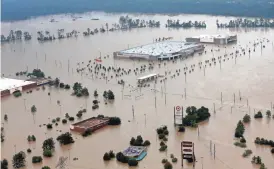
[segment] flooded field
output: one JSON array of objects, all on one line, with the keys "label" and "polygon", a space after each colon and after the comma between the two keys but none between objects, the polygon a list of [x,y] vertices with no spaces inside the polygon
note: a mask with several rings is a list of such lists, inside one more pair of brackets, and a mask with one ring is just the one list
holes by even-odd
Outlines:
[{"label": "flooded field", "polygon": [[[16,78],[15,73],[19,71],[32,70],[37,67],[53,78],[58,77],[63,82],[72,86],[74,82],[80,82],[89,89],[90,94],[89,98],[71,96],[72,90],[67,90],[46,86],[45,90],[35,90],[30,94],[24,93],[19,99],[12,96],[1,98],[1,117],[5,135],[5,140],[1,145],[1,159],[5,158],[9,160],[10,167],[12,157],[15,152],[24,151],[31,147],[32,153],[27,155],[27,168],[40,168],[45,165],[55,168],[60,156],[68,156],[67,168],[76,169],[99,169],[128,168],[128,165],[123,165],[114,160],[107,162],[102,161],[104,153],[110,150],[117,152],[124,150],[129,144],[130,138],[139,135],[151,142],[147,157],[139,163],[138,168],[146,168],[157,169],[162,168],[161,159],[169,157],[172,152],[179,160],[172,168],[181,168],[180,151],[180,145],[182,140],[189,140],[195,142],[196,168],[213,169],[250,169],[259,167],[250,163],[253,155],[260,156],[268,169],[274,169],[274,156],[270,152],[270,147],[254,145],[254,139],[258,137],[274,140],[274,119],[267,119],[265,115],[266,110],[274,110],[271,106],[274,101],[274,29],[217,29],[215,24],[217,19],[221,22],[229,21],[233,17],[228,17],[197,15],[180,15],[176,16],[158,15],[131,16],[143,19],[153,19],[161,21],[161,28],[145,28],[102,33],[87,37],[81,35],[76,38],[64,39],[59,41],[39,43],[35,35],[31,41],[1,44],[1,73],[6,77]],[[221,34],[224,33],[234,33],[238,35],[238,42],[227,46],[207,45],[205,49],[208,53],[198,54],[183,60],[158,62],[153,62],[154,69],[136,74],[132,73],[117,78],[113,72],[107,74],[108,80],[93,76],[87,69],[81,73],[77,73],[76,69],[86,67],[89,61],[93,64],[94,59],[102,56],[102,64],[106,67],[120,67],[126,70],[139,68],[143,65],[148,66],[149,61],[127,60],[115,60],[111,57],[113,52],[132,47],[153,42],[153,39],[161,37],[173,37],[173,40],[184,40],[185,37],[203,34]],[[116,116],[121,118],[122,124],[116,127],[106,127],[97,131],[90,136],[85,138],[74,132],[75,143],[68,146],[60,146],[57,142],[53,158],[44,158],[43,164],[31,164],[31,158],[35,155],[42,155],[42,144],[45,139],[51,137],[55,140],[58,135],[69,130],[70,122],[65,125],[61,123],[48,131],[44,125],[57,117],[64,118],[65,113],[75,117],[78,111],[87,107],[87,112],[83,114],[82,120],[101,114],[108,116]],[[69,16],[53,16],[58,22],[50,23],[52,16],[11,23],[2,23],[2,31],[5,35],[12,29],[19,29],[28,31],[34,36],[38,30],[47,30],[53,32],[63,28],[69,31],[75,29],[81,32],[89,28],[99,28],[107,22],[110,24],[118,21],[120,15],[97,13],[89,13],[74,22]],[[173,107],[178,105],[185,107],[193,105],[197,107],[204,106],[210,108],[211,118],[206,122],[199,124],[199,128],[186,128],[186,133],[178,133],[173,123]],[[251,123],[245,126],[246,131],[244,135],[247,141],[247,148],[252,150],[253,154],[248,158],[242,158],[243,149],[233,145],[235,141],[234,134],[237,122],[242,119],[245,114],[251,114]],[[168,29],[163,26],[168,18],[177,19],[183,21],[194,20],[206,21],[207,29]],[[164,74],[168,72],[166,83],[158,81],[154,88],[154,83],[140,90],[132,91],[137,85],[137,78],[150,72]],[[167,152],[159,152],[159,141],[155,130],[162,125],[167,125],[169,130]],[[115,102],[104,105],[103,92],[110,89],[115,93]],[[98,90],[99,109],[92,111],[93,91]],[[209,153],[210,140],[216,147],[216,159]],[[263,111],[264,118],[260,120],[253,119],[254,112]],[[29,144],[26,137],[32,134],[36,136],[37,142]],[[225,55],[227,52],[228,56],[215,64],[210,59]],[[206,68],[199,68],[199,61],[205,65],[205,60],[210,60],[211,66],[207,64]],[[184,73],[184,67],[190,68],[194,63],[195,67],[193,71]],[[235,50],[246,49],[245,55],[241,53],[235,57]],[[33,104],[38,108],[34,116],[30,109]],[[265,48],[261,48],[261,43],[255,49],[252,44],[262,42]],[[126,82],[124,88],[117,81],[122,79]],[[8,115],[8,121],[3,120],[4,113]],[[101,20],[90,20],[91,16]],[[183,168],[193,168],[190,164]],[[132,106],[134,106],[134,119],[132,112]],[[175,72],[180,69],[179,77]],[[214,103],[217,108],[214,114]],[[75,162],[74,157],[80,158]],[[56,103],[60,100],[60,106]],[[250,47],[251,53],[247,52]]]}]

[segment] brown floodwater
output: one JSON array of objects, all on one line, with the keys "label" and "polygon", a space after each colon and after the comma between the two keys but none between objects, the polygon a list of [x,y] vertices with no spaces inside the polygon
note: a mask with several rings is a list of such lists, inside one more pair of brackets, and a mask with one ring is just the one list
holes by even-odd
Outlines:
[{"label": "brown floodwater", "polygon": [[[77,38],[64,39],[51,42],[39,43],[34,35],[33,40],[26,42],[17,42],[1,45],[1,73],[7,77],[16,78],[15,73],[26,69],[31,70],[38,67],[44,71],[47,76],[60,78],[62,82],[70,84],[80,82],[89,89],[91,95],[87,98],[78,98],[71,95],[72,91],[48,87],[44,90],[34,91],[30,94],[23,93],[22,97],[16,98],[12,96],[1,99],[1,117],[5,135],[5,140],[1,145],[1,159],[6,158],[11,162],[12,157],[15,152],[26,151],[28,147],[32,149],[32,153],[27,155],[27,168],[40,168],[45,164],[54,169],[60,156],[69,156],[67,167],[73,169],[98,169],[129,168],[113,160],[105,163],[102,158],[104,153],[110,150],[117,152],[124,150],[129,144],[130,138],[141,134],[144,139],[151,140],[151,145],[148,149],[148,155],[139,164],[138,168],[158,169],[163,167],[161,160],[169,157],[171,153],[180,159],[180,143],[184,140],[189,140],[195,142],[196,168],[213,169],[246,169],[259,168],[252,164],[251,159],[253,155],[260,155],[268,169],[274,169],[274,156],[270,152],[270,147],[254,145],[254,138],[259,137],[274,140],[274,119],[266,119],[265,114],[266,110],[271,109],[271,102],[274,103],[274,29],[217,29],[215,23],[217,18],[220,22],[227,22],[234,17],[228,17],[197,15],[180,15],[176,16],[158,15],[138,15],[142,19],[153,19],[162,21],[162,28],[145,28],[97,34],[89,37],[83,37],[81,32]],[[153,39],[161,37],[172,37],[176,40],[182,40],[186,37],[203,34],[216,34],[219,33],[235,33],[239,36],[237,44],[219,47],[215,45],[205,45],[207,53],[200,56],[196,53],[193,57],[175,62],[169,61],[159,67],[157,62],[154,62],[154,69],[150,72],[156,72],[163,74],[167,71],[172,72],[167,77],[165,95],[163,83],[158,82],[155,87],[159,92],[153,93],[154,85],[132,92],[132,86],[136,86],[136,78],[149,72],[137,75],[133,73],[117,78],[106,80],[93,78],[89,72],[81,74],[76,72],[76,67],[86,67],[89,60],[93,60],[101,54],[103,56],[110,55],[110,57],[102,58],[102,64],[106,67],[110,66],[133,69],[149,63],[147,61],[115,60],[111,57],[113,52],[127,48],[153,42]],[[83,114],[83,119],[102,114],[108,116],[119,116],[122,120],[122,124],[117,127],[106,127],[97,131],[91,136],[84,138],[77,133],[73,133],[76,142],[68,146],[60,146],[56,141],[56,149],[52,158],[44,158],[43,164],[33,165],[30,158],[35,155],[42,155],[42,142],[47,138],[51,137],[55,139],[62,132],[69,131],[70,123],[55,125],[51,131],[42,126],[58,116],[64,118],[65,112],[74,117],[78,111],[86,107],[88,112]],[[89,28],[99,28],[107,22],[110,24],[118,21],[119,15],[100,13],[81,14],[83,17],[73,22],[69,15],[50,16],[9,23],[2,23],[2,33],[7,34],[10,29],[21,29],[35,35],[38,30],[47,30],[55,33],[60,27],[68,31],[75,29],[82,32]],[[185,133],[177,133],[173,123],[173,109],[175,105],[188,106],[205,106],[209,108],[212,115],[208,121],[199,125],[199,137],[198,129],[187,128]],[[265,117],[259,121],[252,118],[250,125],[246,125],[245,137],[247,141],[247,147],[254,152],[249,158],[242,158],[243,148],[234,147],[234,131],[237,123],[246,114],[252,115],[260,109]],[[164,27],[165,22],[169,17],[183,21],[193,20],[206,21],[208,29],[168,29]],[[170,132],[168,138],[168,152],[159,152],[159,142],[155,130],[162,125],[167,125]],[[215,57],[222,56],[228,52],[228,59],[219,64],[207,66],[204,71],[198,67],[198,63]],[[103,90],[113,89],[115,96],[115,102],[105,105],[102,96]],[[100,108],[94,111],[92,109],[93,92],[96,88],[99,92]],[[251,54],[240,55],[235,59],[235,51],[241,47],[251,50]],[[185,77],[183,69],[186,65],[189,69],[192,64],[196,64],[194,70]],[[216,147],[216,159],[210,154],[210,139]],[[29,144],[26,137],[31,134],[36,136],[37,142]],[[260,44],[253,53],[253,43],[263,41],[265,48],[261,49]],[[178,69],[182,70],[180,75],[173,78],[169,77]],[[31,105],[36,105],[37,111],[33,117],[30,109]],[[126,82],[124,89],[116,82],[121,79]],[[182,168],[180,160],[172,168]],[[3,121],[4,114],[8,114],[8,122]],[[59,22],[49,23],[50,18],[54,18]],[[134,119],[132,113],[132,105],[134,105],[135,113]],[[91,17],[100,18],[99,21],[90,20]],[[213,113],[213,106],[214,102],[216,106],[216,113]],[[144,95],[135,100],[134,96]],[[61,101],[61,106],[57,105],[57,100]],[[183,168],[193,168],[190,164]],[[108,77],[116,74],[109,72]],[[124,95],[132,95],[131,99]],[[68,72],[68,62],[71,64]],[[229,54],[234,52],[233,58]],[[79,160],[73,161],[76,156]],[[81,66],[76,66],[79,61]],[[49,91],[52,96],[47,96]],[[238,99],[241,94],[242,100]],[[234,93],[236,98],[234,104]]]}]

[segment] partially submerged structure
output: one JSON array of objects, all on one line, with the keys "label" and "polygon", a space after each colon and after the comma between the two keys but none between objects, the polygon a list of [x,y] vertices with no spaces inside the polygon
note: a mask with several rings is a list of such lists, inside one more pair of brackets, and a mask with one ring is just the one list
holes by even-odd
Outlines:
[{"label": "partially submerged structure", "polygon": [[0,82],[1,97],[6,96],[7,96],[14,93],[16,91],[22,91],[27,90],[32,88],[37,87],[37,83],[33,81],[30,81],[15,79],[1,77]]},{"label": "partially submerged structure", "polygon": [[199,43],[209,43],[221,45],[230,44],[228,43],[236,42],[237,40],[237,35],[223,34],[218,34],[214,35],[201,35],[197,36],[189,37],[186,38],[186,42],[190,42],[194,43],[192,42]]},{"label": "partially submerged structure", "polygon": [[204,49],[204,45],[196,43],[192,43],[180,41],[161,41],[163,42],[158,42],[140,46],[120,51],[116,52],[113,53],[114,58],[125,58],[136,59],[159,60],[167,60],[179,58],[184,57],[188,57],[186,56],[192,55],[196,52]]},{"label": "partially submerged structure", "polygon": [[97,130],[108,125],[109,121],[109,118],[106,117],[102,118],[93,117],[88,119],[87,119],[70,125],[70,129],[71,131],[75,131],[81,133],[82,133],[88,129],[91,129],[89,130],[93,131]]},{"label": "partially submerged structure", "polygon": [[150,74],[137,78],[138,83],[141,84],[148,81],[151,81],[158,78],[158,74],[154,73]]},{"label": "partially submerged structure", "polygon": [[146,150],[148,149],[144,146],[131,146],[129,147],[125,150],[122,152],[124,156],[128,157],[130,159],[134,159],[138,161],[142,160],[147,154]]}]

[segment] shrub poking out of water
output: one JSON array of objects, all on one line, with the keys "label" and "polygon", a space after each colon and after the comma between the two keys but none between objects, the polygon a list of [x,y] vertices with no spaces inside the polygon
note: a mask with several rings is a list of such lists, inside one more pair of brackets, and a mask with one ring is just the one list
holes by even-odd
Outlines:
[{"label": "shrub poking out of water", "polygon": [[31,153],[32,152],[30,148],[28,148],[27,151],[29,153]]},{"label": "shrub poking out of water", "polygon": [[254,115],[254,118],[263,118],[263,116],[261,112],[260,111],[258,112]]},{"label": "shrub poking out of water", "polygon": [[29,142],[34,141],[36,141],[36,137],[33,135],[29,135],[27,138],[27,139]]},{"label": "shrub poking out of water", "polygon": [[271,111],[269,110],[266,111],[266,116],[269,118],[271,118]]},{"label": "shrub poking out of water", "polygon": [[129,159],[128,161],[128,165],[131,166],[137,166],[138,165],[138,161],[135,159]]},{"label": "shrub poking out of water", "polygon": [[92,133],[91,129],[86,129],[82,134],[83,137],[88,137],[86,136],[92,135]]},{"label": "shrub poking out of water", "polygon": [[184,126],[180,126],[178,130],[178,132],[185,132],[185,127]]},{"label": "shrub poking out of water", "polygon": [[61,82],[59,85],[60,88],[64,88],[65,86],[65,84]]},{"label": "shrub poking out of water", "polygon": [[246,114],[243,118],[243,122],[245,123],[249,123],[251,119],[250,116],[251,115]]},{"label": "shrub poking out of water", "polygon": [[99,108],[99,106],[100,105],[96,104],[92,106],[93,111],[94,110]]},{"label": "shrub poking out of water", "polygon": [[43,166],[42,169],[51,169],[51,168],[47,166]]},{"label": "shrub poking out of water", "polygon": [[160,146],[166,145],[165,144],[162,140],[160,143]]},{"label": "shrub poking out of water", "polygon": [[234,136],[238,138],[243,137],[243,136],[245,129],[244,125],[243,125],[242,121],[239,121],[235,130],[235,132]]},{"label": "shrub poking out of water", "polygon": [[74,139],[72,138],[71,133],[67,132],[63,134],[62,134],[57,137],[57,142],[58,140],[60,144],[65,145],[69,144],[74,143]]},{"label": "shrub poking out of water", "polygon": [[110,116],[108,125],[120,125],[121,123],[121,119],[118,117],[111,117]]},{"label": "shrub poking out of water", "polygon": [[162,139],[166,136],[163,134],[159,134],[158,137],[160,139]]},{"label": "shrub poking out of water", "polygon": [[93,104],[98,104],[100,102],[97,100],[93,100]]},{"label": "shrub poking out of water", "polygon": [[161,151],[161,152],[166,150],[167,149],[167,145],[164,145],[160,147],[159,151]]},{"label": "shrub poking out of water", "polygon": [[248,149],[246,150],[245,150],[242,156],[245,157],[247,157],[251,155],[252,154],[252,150]]},{"label": "shrub poking out of water", "polygon": [[62,121],[63,124],[66,124],[67,122],[66,118],[65,120],[64,118]]},{"label": "shrub poking out of water", "polygon": [[173,167],[171,163],[167,161],[164,165],[164,169],[172,169]]},{"label": "shrub poking out of water", "polygon": [[4,116],[4,120],[7,121],[8,119],[8,117],[6,113]]},{"label": "shrub poking out of water", "polygon": [[179,160],[175,157],[173,159],[172,157],[172,162],[175,163]]},{"label": "shrub poking out of water", "polygon": [[23,95],[22,94],[20,91],[17,91],[13,92],[13,94],[15,97],[19,97]]},{"label": "shrub poking out of water", "polygon": [[151,144],[149,140],[146,140],[143,144],[143,146],[149,146]]},{"label": "shrub poking out of water", "polygon": [[33,156],[32,159],[32,163],[41,163],[43,159],[42,158],[41,156]]},{"label": "shrub poking out of water", "polygon": [[168,140],[168,138],[164,136],[163,141],[167,142]]},{"label": "shrub poking out of water", "polygon": [[57,117],[56,120],[58,123],[60,121],[60,117]]},{"label": "shrub poking out of water", "polygon": [[82,112],[79,112],[75,115],[79,118],[83,117],[82,116]]},{"label": "shrub poking out of water", "polygon": [[52,119],[52,123],[56,123],[56,119]]},{"label": "shrub poking out of water", "polygon": [[43,151],[43,156],[48,157],[52,157],[53,155],[52,150],[46,149]]},{"label": "shrub poking out of water", "polygon": [[52,129],[52,124],[47,124],[47,129]]},{"label": "shrub poking out of water", "polygon": [[69,119],[68,117],[69,121],[74,121],[74,117],[69,117]]},{"label": "shrub poking out of water", "polygon": [[98,97],[98,93],[96,89],[94,92],[94,97]]},{"label": "shrub poking out of water", "polygon": [[116,157],[117,161],[124,163],[128,163],[128,157],[124,156],[122,152],[120,152],[116,154]]},{"label": "shrub poking out of water", "polygon": [[109,153],[105,153],[103,157],[104,162],[105,161],[107,161],[111,160],[110,155],[109,157]]},{"label": "shrub poking out of water", "polygon": [[260,156],[253,156],[252,161],[250,161],[254,164],[262,164],[262,160]]},{"label": "shrub poking out of water", "polygon": [[241,143],[246,143],[246,140],[243,136],[240,140]]},{"label": "shrub poking out of water", "polygon": [[65,87],[65,89],[70,89],[70,85],[68,84],[66,84]]},{"label": "shrub poking out of water", "polygon": [[274,148],[272,148],[271,151],[272,154],[274,154]]},{"label": "shrub poking out of water", "polygon": [[234,145],[242,148],[246,148],[246,143],[236,142],[235,141]]},{"label": "shrub poking out of water", "polygon": [[8,169],[8,161],[5,159],[4,158],[1,162],[1,169]]},{"label": "shrub poking out of water", "polygon": [[110,158],[115,158],[115,153],[111,150],[110,149],[109,154]]},{"label": "shrub poking out of water", "polygon": [[162,161],[160,161],[164,164],[169,161],[166,159],[162,159]]},{"label": "shrub poking out of water", "polygon": [[38,110],[37,109],[35,105],[34,104],[31,108],[31,112],[34,113]]}]

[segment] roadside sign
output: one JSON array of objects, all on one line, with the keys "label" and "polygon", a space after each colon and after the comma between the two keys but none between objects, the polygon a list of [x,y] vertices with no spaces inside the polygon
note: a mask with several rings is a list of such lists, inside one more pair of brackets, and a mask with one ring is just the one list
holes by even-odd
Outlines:
[{"label": "roadside sign", "polygon": [[180,106],[176,106],[175,109],[175,115],[177,115],[181,116],[182,114],[182,107]]}]

